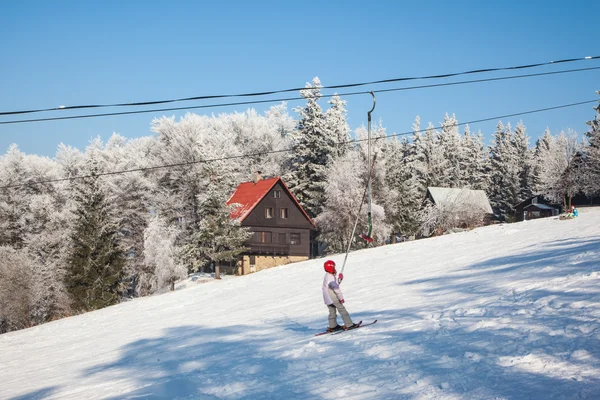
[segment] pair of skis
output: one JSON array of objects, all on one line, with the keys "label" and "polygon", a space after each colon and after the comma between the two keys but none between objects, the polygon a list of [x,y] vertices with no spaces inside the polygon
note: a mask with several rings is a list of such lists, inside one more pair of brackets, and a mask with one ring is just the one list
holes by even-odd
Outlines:
[{"label": "pair of skis", "polygon": [[319,336],[329,334],[334,334],[332,335],[338,334],[352,330],[375,324],[378,321],[376,320],[373,321],[368,323],[363,323],[363,321],[359,321],[356,325],[358,325],[356,327],[347,329],[343,329],[331,332],[327,331],[320,332],[316,334],[315,335],[315,336]]}]

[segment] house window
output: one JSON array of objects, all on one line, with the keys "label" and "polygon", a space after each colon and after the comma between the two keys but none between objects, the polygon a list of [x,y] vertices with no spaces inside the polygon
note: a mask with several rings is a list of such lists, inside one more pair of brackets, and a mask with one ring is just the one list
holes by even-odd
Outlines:
[{"label": "house window", "polygon": [[278,235],[278,239],[279,243],[284,244],[286,243],[286,234],[284,233],[279,233]]},{"label": "house window", "polygon": [[273,197],[276,198],[281,198],[281,190],[274,190],[273,193]]},{"label": "house window", "polygon": [[280,211],[280,218],[285,219],[289,218],[288,217],[288,209],[286,208],[281,208]]},{"label": "house window", "polygon": [[269,207],[268,207],[266,208],[265,209],[265,218],[269,219],[273,218],[273,208]]},{"label": "house window", "polygon": [[290,244],[295,245],[301,244],[301,237],[300,233],[290,233]]},{"label": "house window", "polygon": [[271,243],[272,241],[272,232],[259,231],[254,233],[254,240],[255,242],[264,243]]}]

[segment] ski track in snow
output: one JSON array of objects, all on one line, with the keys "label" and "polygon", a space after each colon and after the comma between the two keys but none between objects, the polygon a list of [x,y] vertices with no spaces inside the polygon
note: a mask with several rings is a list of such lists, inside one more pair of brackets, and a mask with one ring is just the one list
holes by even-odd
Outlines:
[{"label": "ski track in snow", "polygon": [[[0,336],[0,399],[310,399],[571,399],[600,398],[600,209],[582,209],[578,219],[563,221],[553,218],[486,227],[467,232],[353,252],[349,256],[342,288],[353,320],[379,320],[377,324],[337,335],[313,336],[327,326],[327,312],[320,294],[323,259],[278,267],[247,276],[183,282],[175,292],[138,299],[100,310]],[[331,257],[341,265],[343,254]]]}]

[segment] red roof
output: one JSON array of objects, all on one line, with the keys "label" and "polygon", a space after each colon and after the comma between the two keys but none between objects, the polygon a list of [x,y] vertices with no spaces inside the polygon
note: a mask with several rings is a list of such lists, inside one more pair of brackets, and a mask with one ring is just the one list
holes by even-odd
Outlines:
[{"label": "red roof", "polygon": [[262,179],[255,183],[253,181],[241,183],[238,186],[227,202],[227,205],[239,203],[241,205],[231,212],[231,219],[238,219],[242,221],[247,217],[258,204],[269,192],[277,182],[281,182],[282,185],[312,225],[314,226],[313,222],[281,179],[279,176],[274,178]]}]

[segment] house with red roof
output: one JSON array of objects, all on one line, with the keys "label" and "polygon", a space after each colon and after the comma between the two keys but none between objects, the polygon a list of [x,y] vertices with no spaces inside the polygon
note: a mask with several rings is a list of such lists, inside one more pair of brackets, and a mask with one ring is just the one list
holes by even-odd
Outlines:
[{"label": "house with red roof", "polygon": [[238,219],[243,227],[247,227],[253,232],[253,236],[246,241],[245,245],[249,250],[243,254],[238,262],[238,274],[245,274],[280,265],[309,259],[311,255],[311,231],[317,228],[314,223],[301,206],[280,177],[261,179],[260,174],[256,172],[254,181],[240,183],[227,202],[228,205],[236,205],[231,214],[231,219]]}]

